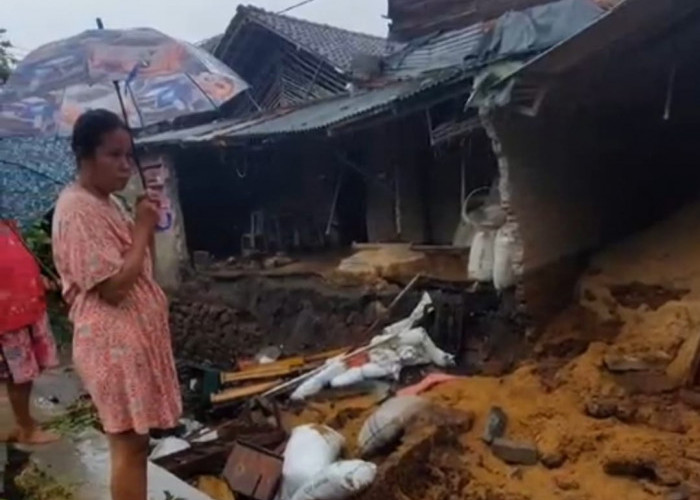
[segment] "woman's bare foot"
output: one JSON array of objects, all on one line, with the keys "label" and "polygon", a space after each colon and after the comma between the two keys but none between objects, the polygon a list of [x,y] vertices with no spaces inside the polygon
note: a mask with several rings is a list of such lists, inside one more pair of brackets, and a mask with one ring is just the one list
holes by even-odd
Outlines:
[{"label": "woman's bare foot", "polygon": [[24,429],[18,428],[12,431],[7,437],[6,442],[27,445],[40,445],[53,443],[59,440],[60,436],[50,432],[42,430],[40,427],[35,427],[31,429]]}]

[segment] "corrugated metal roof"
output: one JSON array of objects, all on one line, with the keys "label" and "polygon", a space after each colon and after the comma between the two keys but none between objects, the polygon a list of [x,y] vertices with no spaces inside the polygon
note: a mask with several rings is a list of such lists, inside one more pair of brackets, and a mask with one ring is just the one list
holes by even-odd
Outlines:
[{"label": "corrugated metal roof", "polygon": [[478,54],[480,46],[484,37],[484,23],[479,23],[465,28],[429,36],[410,44],[402,50],[387,59],[388,73],[395,77],[411,77],[429,71],[463,65],[468,58],[475,58]]},{"label": "corrugated metal roof", "polygon": [[449,71],[433,77],[395,83],[389,86],[359,93],[316,102],[300,108],[280,110],[245,121],[224,121],[181,130],[166,132],[137,139],[139,145],[149,145],[180,142],[191,143],[227,138],[238,138],[309,132],[373,116],[387,110],[391,104],[408,98],[438,85],[459,73],[455,71]]}]

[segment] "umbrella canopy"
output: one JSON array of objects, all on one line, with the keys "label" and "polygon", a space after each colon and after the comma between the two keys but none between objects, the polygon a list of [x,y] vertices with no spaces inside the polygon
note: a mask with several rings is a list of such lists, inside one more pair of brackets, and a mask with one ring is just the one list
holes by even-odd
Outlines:
[{"label": "umbrella canopy", "polygon": [[61,189],[74,178],[75,160],[70,149],[69,140],[64,138],[48,137],[17,137],[19,138],[0,139],[0,219],[16,219],[25,225],[43,216],[52,208]]},{"label": "umbrella canopy", "polygon": [[30,53],[17,67],[0,93],[0,136],[31,135],[69,135],[76,118],[87,109],[104,108],[122,114],[113,82],[117,82],[124,99],[130,126],[139,128],[187,114],[215,110],[247,88],[247,83],[232,70],[205,51],[190,44],[173,39],[153,29],[141,28],[126,30],[90,30],[70,38],[45,45]]}]

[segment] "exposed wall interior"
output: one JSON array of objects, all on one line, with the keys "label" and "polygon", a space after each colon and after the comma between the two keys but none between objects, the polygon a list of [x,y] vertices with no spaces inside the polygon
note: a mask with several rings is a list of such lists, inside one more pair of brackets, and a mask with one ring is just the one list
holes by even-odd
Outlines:
[{"label": "exposed wall interior", "polygon": [[[523,252],[521,270],[524,274],[524,299],[531,304],[544,304],[554,298],[567,299],[561,292],[551,293],[555,284],[559,286],[568,279],[550,280],[552,267],[562,271],[562,263],[580,264],[578,257],[663,218],[698,194],[700,186],[700,153],[695,146],[700,127],[700,69],[692,50],[700,40],[698,22],[686,22],[682,28],[613,56],[604,52],[551,86],[537,117],[528,117],[508,107],[489,115],[493,134],[501,149],[501,168],[507,181],[503,196],[507,206],[518,222]],[[546,286],[538,277],[548,276]]]}]

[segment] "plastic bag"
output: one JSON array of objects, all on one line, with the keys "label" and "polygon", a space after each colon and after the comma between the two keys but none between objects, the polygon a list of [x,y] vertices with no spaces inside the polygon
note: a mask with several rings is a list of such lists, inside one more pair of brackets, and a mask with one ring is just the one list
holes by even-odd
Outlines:
[{"label": "plastic bag", "polygon": [[305,484],[313,477],[335,461],[338,457],[345,442],[344,437],[334,430],[327,426],[314,424],[295,427],[285,448],[282,474],[283,478],[280,499],[288,500]]},{"label": "plastic bag", "polygon": [[422,398],[415,396],[405,396],[392,398],[379,407],[366,421],[360,431],[358,438],[358,444],[362,456],[368,456],[378,451],[399,437],[405,425],[410,419],[427,406],[427,402]]},{"label": "plastic bag", "polygon": [[159,441],[152,451],[149,457],[150,460],[154,460],[168,456],[190,448],[192,446],[186,441],[176,437],[168,437]]},{"label": "plastic bag", "polygon": [[358,460],[349,460],[335,463],[330,465],[317,474],[295,493],[291,500],[345,500],[358,494],[370,486],[376,477],[377,468],[374,464]]}]

